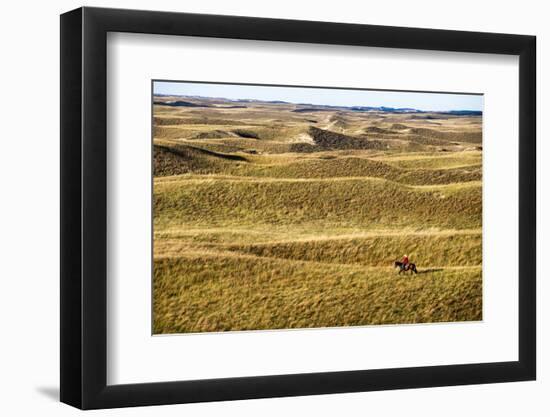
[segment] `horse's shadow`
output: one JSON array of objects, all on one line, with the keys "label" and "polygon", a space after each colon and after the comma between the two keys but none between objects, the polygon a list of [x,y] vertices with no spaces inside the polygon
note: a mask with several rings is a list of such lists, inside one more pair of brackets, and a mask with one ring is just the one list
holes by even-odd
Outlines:
[{"label": "horse's shadow", "polygon": [[420,270],[419,269],[418,274],[423,274],[435,272],[443,271],[443,268],[432,268],[430,269]]}]

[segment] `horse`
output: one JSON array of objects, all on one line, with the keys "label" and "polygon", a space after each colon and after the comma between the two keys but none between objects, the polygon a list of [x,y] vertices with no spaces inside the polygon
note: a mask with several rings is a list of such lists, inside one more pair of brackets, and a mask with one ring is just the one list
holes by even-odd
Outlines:
[{"label": "horse", "polygon": [[408,263],[408,264],[406,268],[407,269],[403,268],[403,263],[399,261],[395,261],[394,266],[395,267],[400,267],[398,275],[399,274],[404,271],[411,271],[411,275],[414,272],[416,275],[418,272],[416,266],[414,263]]}]

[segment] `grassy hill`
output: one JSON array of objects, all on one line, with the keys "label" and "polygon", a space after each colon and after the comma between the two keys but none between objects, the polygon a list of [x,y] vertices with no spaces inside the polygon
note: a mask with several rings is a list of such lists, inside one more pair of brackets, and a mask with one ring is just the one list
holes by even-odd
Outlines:
[{"label": "grassy hill", "polygon": [[[154,249],[153,312],[155,333],[167,333],[269,329],[478,320],[482,319],[482,172],[481,117],[475,115],[405,114],[375,111],[363,112],[324,108],[317,111],[287,103],[244,102],[232,108],[233,103],[212,99],[161,97],[154,106]],[[406,252],[419,269],[419,275],[397,275],[392,263]],[[193,103],[185,106],[163,105],[168,101]]]}]

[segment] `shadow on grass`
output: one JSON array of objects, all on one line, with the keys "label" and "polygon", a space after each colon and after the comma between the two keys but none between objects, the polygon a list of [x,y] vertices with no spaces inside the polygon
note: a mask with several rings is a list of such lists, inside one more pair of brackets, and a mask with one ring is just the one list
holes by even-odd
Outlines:
[{"label": "shadow on grass", "polygon": [[435,272],[443,271],[443,268],[432,268],[430,269],[420,270],[419,269],[418,274],[423,274]]}]

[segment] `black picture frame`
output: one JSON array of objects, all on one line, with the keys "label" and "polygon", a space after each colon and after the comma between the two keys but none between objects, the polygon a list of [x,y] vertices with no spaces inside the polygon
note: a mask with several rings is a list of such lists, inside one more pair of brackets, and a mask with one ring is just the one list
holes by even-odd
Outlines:
[{"label": "black picture frame", "polygon": [[[95,8],[84,7],[61,15],[61,199],[61,401],[82,409],[89,409],[290,396],[534,380],[536,376],[536,133],[536,38],[531,36],[364,25],[225,16]],[[517,55],[519,61],[519,361],[437,366],[232,378],[107,386],[107,288],[106,281],[107,235],[106,38],[108,32],[122,32],[345,45]]]}]

